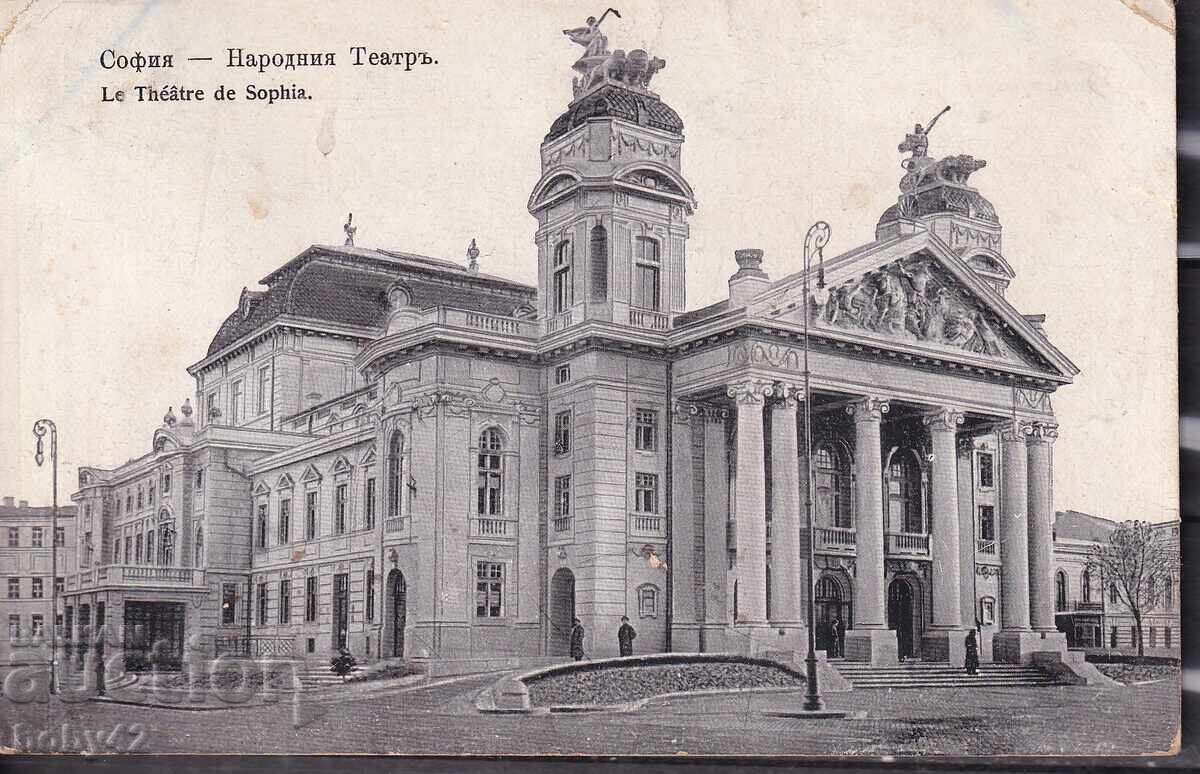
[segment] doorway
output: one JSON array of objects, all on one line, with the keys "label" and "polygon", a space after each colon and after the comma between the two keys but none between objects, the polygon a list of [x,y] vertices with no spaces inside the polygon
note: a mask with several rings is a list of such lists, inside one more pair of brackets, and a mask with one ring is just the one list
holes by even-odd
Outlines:
[{"label": "doorway", "polygon": [[335,574],[334,579],[333,610],[333,650],[339,651],[347,646],[348,638],[349,608],[349,574]]},{"label": "doorway", "polygon": [[548,643],[548,655],[559,656],[568,656],[570,652],[570,635],[575,615],[575,579],[572,571],[566,568],[559,568],[552,577],[550,587],[550,605]]},{"label": "doorway", "polygon": [[834,577],[824,576],[818,580],[814,598],[814,605],[816,625],[815,636],[817,650],[825,650],[829,658],[844,657],[844,641],[846,629],[850,627],[852,613],[850,604],[845,598],[841,584]]},{"label": "doorway", "polygon": [[889,584],[887,618],[888,627],[896,631],[898,651],[900,659],[911,658],[915,655],[914,618],[914,596],[912,587],[908,581],[898,577]]},{"label": "doorway", "polygon": [[[388,585],[389,613],[387,624],[390,628],[390,638],[385,640],[388,644],[391,657],[402,657],[404,653],[406,617],[406,581],[402,573],[397,569],[393,569],[388,575]],[[385,638],[389,637],[385,631]]]},{"label": "doorway", "polygon": [[156,666],[161,669],[174,671],[180,669],[183,655],[186,612],[184,603],[126,601],[123,612],[124,632],[123,643],[125,667],[128,671],[141,671]]}]

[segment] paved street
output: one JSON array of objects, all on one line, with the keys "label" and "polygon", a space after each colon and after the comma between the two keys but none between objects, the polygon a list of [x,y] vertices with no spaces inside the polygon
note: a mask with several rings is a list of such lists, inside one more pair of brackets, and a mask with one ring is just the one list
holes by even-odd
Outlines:
[{"label": "paved street", "polygon": [[[311,753],[640,754],[644,755],[705,754],[913,755],[918,754],[975,755],[999,754],[1092,755],[1142,753],[1169,749],[1175,733],[1179,691],[1178,679],[1145,685],[1104,689],[1077,687],[920,691],[858,691],[827,696],[830,707],[866,711],[866,719],[813,721],[766,717],[763,710],[800,705],[800,695],[788,693],[706,696],[653,701],[638,712],[621,714],[514,716],[481,715],[474,711],[473,698],[496,677],[475,677],[417,688],[302,697],[299,727],[294,727],[291,704],[200,712],[88,702],[80,704],[7,704],[0,726],[4,744],[11,744],[14,723],[26,741],[42,729],[56,729],[48,740],[66,723],[80,740],[86,730],[125,751],[133,744],[139,752],[256,753]],[[110,733],[116,724],[124,724],[115,738]]]}]

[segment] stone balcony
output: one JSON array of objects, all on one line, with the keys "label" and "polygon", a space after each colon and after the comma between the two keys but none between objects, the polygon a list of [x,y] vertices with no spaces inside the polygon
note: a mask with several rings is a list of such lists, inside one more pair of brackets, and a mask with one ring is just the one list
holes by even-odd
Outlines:
[{"label": "stone balcony", "polygon": [[470,521],[470,537],[475,538],[499,540],[510,540],[517,538],[517,520],[498,517],[487,517],[471,516]]},{"label": "stone balcony", "polygon": [[206,589],[204,569],[141,564],[115,564],[99,566],[68,575],[65,579],[65,591],[69,592],[118,587],[127,588],[153,588]]},{"label": "stone balcony", "polygon": [[629,533],[630,537],[665,538],[665,520],[660,514],[634,512],[629,514]]},{"label": "stone balcony", "polygon": [[885,555],[895,557],[929,558],[930,553],[930,543],[929,534],[922,533],[886,532],[885,537]]},{"label": "stone balcony", "polygon": [[856,549],[856,530],[851,528],[828,527],[818,526],[815,528],[815,547],[817,551],[830,553],[853,554]]}]

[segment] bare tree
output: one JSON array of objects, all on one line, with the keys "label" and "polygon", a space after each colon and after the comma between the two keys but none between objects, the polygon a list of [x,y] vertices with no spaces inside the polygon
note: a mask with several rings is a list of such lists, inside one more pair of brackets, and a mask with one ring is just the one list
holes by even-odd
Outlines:
[{"label": "bare tree", "polygon": [[1171,581],[1174,561],[1168,543],[1150,523],[1142,521],[1126,521],[1118,526],[1109,536],[1108,542],[1091,548],[1088,559],[1088,569],[1100,571],[1105,582],[1110,588],[1115,587],[1119,601],[1127,607],[1135,622],[1138,656],[1144,655],[1142,617],[1158,605]]}]

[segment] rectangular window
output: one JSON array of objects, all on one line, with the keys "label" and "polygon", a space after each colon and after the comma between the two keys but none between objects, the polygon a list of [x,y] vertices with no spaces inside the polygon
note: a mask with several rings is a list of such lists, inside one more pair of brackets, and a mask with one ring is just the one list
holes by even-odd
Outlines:
[{"label": "rectangular window", "polygon": [[20,638],[20,614],[10,614],[8,617],[8,635],[11,641]]},{"label": "rectangular window", "polygon": [[656,617],[657,613],[657,588],[651,585],[645,585],[638,589],[639,617]]},{"label": "rectangular window", "polygon": [[314,622],[317,618],[317,584],[318,578],[315,576],[307,576],[305,586],[305,622]]},{"label": "rectangular window", "polygon": [[555,373],[555,385],[561,385],[567,383],[571,379],[570,365],[561,365],[556,368]]},{"label": "rectangular window", "polygon": [[143,488],[139,485],[137,492],[137,506],[140,510],[144,505],[144,492]]},{"label": "rectangular window", "polygon": [[268,516],[268,507],[266,503],[260,503],[257,507],[257,515],[256,544],[258,548],[265,548],[267,544]]},{"label": "rectangular window", "polygon": [[660,288],[659,267],[638,263],[635,268],[634,302],[632,306],[653,311],[660,311]]},{"label": "rectangular window", "polygon": [[39,527],[33,527],[31,533],[31,543],[32,547],[37,548],[43,547],[43,528]]},{"label": "rectangular window", "polygon": [[374,621],[375,593],[375,582],[373,569],[368,569],[366,573],[365,612],[367,622]]},{"label": "rectangular window", "polygon": [[1137,630],[1136,626],[1130,626],[1130,642],[1131,646],[1136,647],[1138,643],[1137,634]]},{"label": "rectangular window", "polygon": [[32,580],[31,597],[35,599],[40,599],[44,598],[44,579],[40,577],[34,577]]},{"label": "rectangular window", "polygon": [[230,425],[236,426],[243,416],[243,383],[240,379],[231,383],[230,408]]},{"label": "rectangular window", "polygon": [[345,534],[347,525],[346,511],[347,507],[347,484],[338,484],[335,489],[335,522],[334,526],[335,534]]},{"label": "rectangular window", "polygon": [[163,494],[168,494],[171,490],[171,473],[164,473],[162,479],[162,490]]},{"label": "rectangular window", "polygon": [[554,433],[554,450],[555,454],[560,455],[566,454],[570,451],[571,437],[571,429],[572,419],[570,410],[555,414]]},{"label": "rectangular window", "polygon": [[20,599],[20,579],[15,577],[11,577],[7,579],[7,599]]},{"label": "rectangular window", "polygon": [[658,413],[650,409],[637,409],[635,413],[635,449],[643,451],[655,451],[657,447]]},{"label": "rectangular window", "polygon": [[637,473],[635,477],[635,511],[642,513],[658,513],[658,478],[657,474]]},{"label": "rectangular window", "polygon": [[216,390],[208,394],[207,400],[207,404],[205,408],[204,414],[206,418],[210,422],[219,418],[220,413],[218,404],[219,402],[219,394]]},{"label": "rectangular window", "polygon": [[476,616],[480,618],[497,618],[503,616],[503,583],[504,579],[503,564],[494,562],[479,561],[477,565]]},{"label": "rectangular window", "polygon": [[84,553],[83,556],[83,562],[84,566],[90,566],[93,558],[92,538],[92,534],[90,531],[85,533],[83,544]]},{"label": "rectangular window", "polygon": [[501,470],[502,458],[498,450],[481,448],[478,457],[477,510],[478,515],[491,517],[502,515],[502,475]]},{"label": "rectangular window", "polygon": [[553,280],[553,310],[555,314],[567,311],[573,303],[572,273],[571,268],[573,253],[572,243],[567,240],[558,244],[555,249]]},{"label": "rectangular window", "polygon": [[992,453],[984,452],[980,452],[977,456],[980,488],[989,489],[994,487],[994,457]]},{"label": "rectangular window", "polygon": [[133,497],[132,493],[127,493],[126,498],[126,512],[132,512],[133,508]]},{"label": "rectangular window", "polygon": [[33,638],[38,639],[44,637],[44,616],[41,614],[33,614],[31,617],[31,634]]},{"label": "rectangular window", "polygon": [[367,529],[373,529],[375,525],[376,511],[376,479],[372,477],[366,480],[364,502],[364,527]]},{"label": "rectangular window", "polygon": [[196,470],[195,479],[195,489],[199,491],[203,489],[204,483],[204,471],[202,468]]},{"label": "rectangular window", "polygon": [[65,527],[55,527],[55,545],[62,548],[65,544]]},{"label": "rectangular window", "polygon": [[148,504],[153,505],[155,501],[155,488],[152,483],[147,487],[148,499]]},{"label": "rectangular window", "polygon": [[55,578],[55,586],[56,594],[62,594],[65,589],[65,579],[61,576]]},{"label": "rectangular window", "polygon": [[310,491],[306,493],[305,513],[305,539],[310,540],[315,539],[317,532],[317,491]]},{"label": "rectangular window", "polygon": [[280,581],[279,592],[280,598],[279,602],[278,621],[281,624],[286,624],[290,622],[290,580],[284,579]]},{"label": "rectangular window", "polygon": [[1149,626],[1149,647],[1157,647],[1157,627],[1153,626]]},{"label": "rectangular window", "polygon": [[1112,626],[1110,629],[1110,641],[1109,648],[1118,648],[1118,627]]},{"label": "rectangular window", "polygon": [[126,534],[125,538],[124,549],[124,564],[130,564],[132,560],[132,536]]},{"label": "rectangular window", "polygon": [[556,518],[560,518],[569,516],[571,512],[571,475],[563,475],[555,478],[554,513]]},{"label": "rectangular window", "polygon": [[258,596],[257,600],[258,606],[258,626],[265,626],[268,619],[268,612],[269,602],[267,589],[268,585],[265,581],[258,584]]},{"label": "rectangular window", "polygon": [[995,541],[995,527],[994,506],[988,505],[981,505],[979,508],[979,535],[981,540]]},{"label": "rectangular window", "polygon": [[236,620],[237,585],[233,583],[222,583],[221,623],[225,625],[235,624]]},{"label": "rectangular window", "polygon": [[7,535],[7,546],[11,548],[15,548],[20,546],[19,527],[9,527]]},{"label": "rectangular window", "polygon": [[1171,627],[1164,627],[1164,641],[1163,643],[1164,647],[1168,648],[1172,647],[1172,631]]},{"label": "rectangular window", "polygon": [[257,413],[260,414],[266,413],[271,403],[269,399],[271,390],[270,365],[260,367],[258,374],[257,407]]},{"label": "rectangular window", "polygon": [[280,499],[280,505],[278,527],[278,539],[280,544],[283,545],[290,543],[290,521],[291,499]]}]

